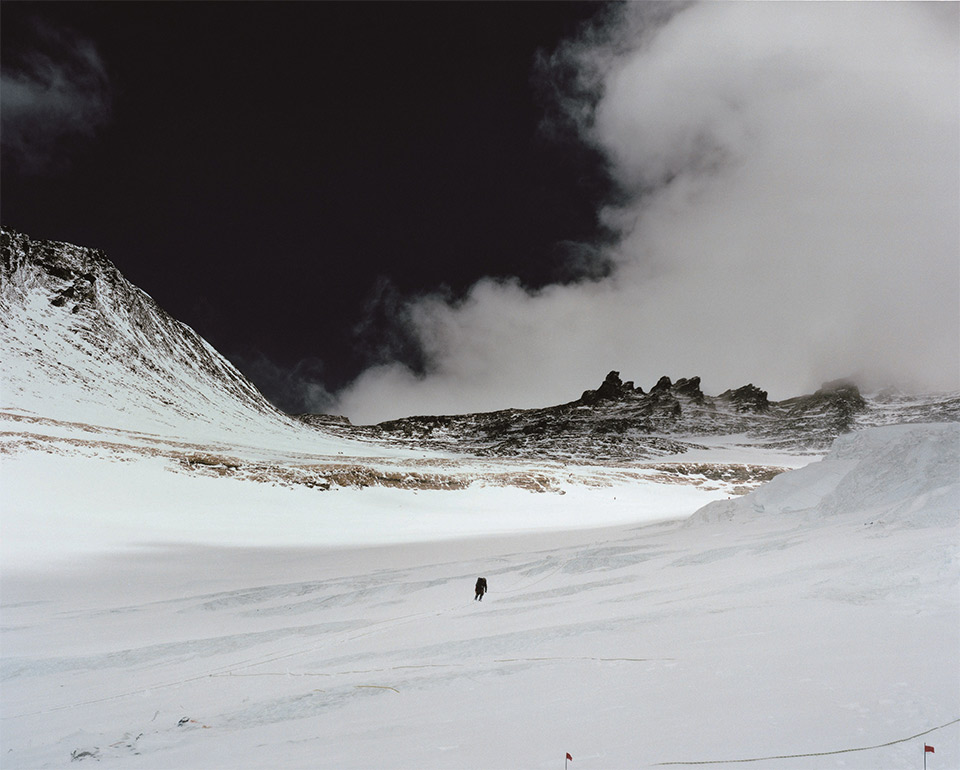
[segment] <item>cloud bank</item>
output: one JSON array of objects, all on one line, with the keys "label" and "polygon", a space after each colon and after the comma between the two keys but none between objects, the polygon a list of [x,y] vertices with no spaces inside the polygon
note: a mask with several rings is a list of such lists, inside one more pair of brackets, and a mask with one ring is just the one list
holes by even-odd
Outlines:
[{"label": "cloud bank", "polygon": [[36,18],[29,29],[29,40],[23,41],[25,48],[5,63],[0,82],[0,130],[4,162],[27,174],[49,173],[67,161],[77,142],[90,139],[110,120],[112,108],[111,85],[105,66],[94,44],[87,38],[67,28],[52,25]]},{"label": "cloud bank", "polygon": [[340,394],[337,409],[358,423],[400,416],[542,405],[572,400],[614,368],[646,388],[662,376],[701,376],[706,393],[755,382],[777,399],[812,391],[826,380],[852,375],[865,389],[891,384],[911,389],[960,389],[960,212],[957,6],[917,3],[710,3],[662,9],[651,16],[652,5],[630,2],[548,57],[559,85],[556,108],[584,141],[602,151],[618,189],[617,202],[597,214],[619,236],[597,256],[612,267],[596,279],[530,291],[515,281],[481,280],[458,302],[436,295],[408,299],[395,321],[421,348],[423,367],[416,372],[398,360],[374,366]]}]

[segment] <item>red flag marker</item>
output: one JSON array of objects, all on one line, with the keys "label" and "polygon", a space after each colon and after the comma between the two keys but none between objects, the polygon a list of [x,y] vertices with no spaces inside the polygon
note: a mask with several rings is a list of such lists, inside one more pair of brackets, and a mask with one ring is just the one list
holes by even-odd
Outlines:
[{"label": "red flag marker", "polygon": [[573,759],[572,755],[568,752],[565,756],[565,770],[566,770],[567,766],[567,762],[572,761]]},{"label": "red flag marker", "polygon": [[926,745],[924,747],[925,753],[935,753],[934,747],[929,745],[924,744]]},{"label": "red flag marker", "polygon": [[[566,760],[572,761],[574,759],[573,758],[570,753],[567,753],[566,756]],[[932,748],[928,747],[928,750],[932,751]]]}]

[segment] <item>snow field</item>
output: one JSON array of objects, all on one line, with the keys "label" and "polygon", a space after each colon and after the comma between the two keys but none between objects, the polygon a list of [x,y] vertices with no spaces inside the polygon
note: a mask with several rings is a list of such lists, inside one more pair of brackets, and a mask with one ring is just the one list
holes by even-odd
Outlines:
[{"label": "snow field", "polygon": [[229,478],[210,478],[174,471],[168,460],[128,454],[122,461],[105,461],[101,457],[25,452],[0,457],[5,514],[0,521],[0,552],[6,565],[29,568],[80,553],[110,553],[117,549],[179,543],[233,546],[321,546],[411,542],[535,530],[577,529],[678,518],[727,493],[721,489],[679,484],[623,483],[598,489],[586,487],[576,479],[564,486],[563,493],[538,494],[521,488],[473,486],[461,492],[445,490],[401,490],[379,487],[322,491],[302,487],[292,488]]},{"label": "snow field", "polygon": [[[799,528],[795,523],[762,521],[731,528],[715,525],[687,529],[673,523],[584,533],[579,544],[552,545],[550,535],[518,534],[498,556],[484,540],[418,546],[407,558],[400,547],[319,550],[175,549],[87,563],[94,575],[55,569],[37,577],[14,576],[4,588],[3,739],[6,767],[61,767],[75,750],[96,752],[102,767],[550,768],[570,750],[580,767],[648,767],[660,762],[797,754],[882,744],[943,724],[957,716],[960,637],[956,601],[956,529],[916,529],[891,538],[854,521]],[[870,751],[763,763],[770,767],[909,768],[918,757],[915,741]],[[937,748],[936,767],[952,767],[960,753],[960,732],[955,725],[926,737]],[[486,575],[492,589],[482,603],[471,600],[476,574]],[[261,582],[271,572],[284,581]]]},{"label": "snow field", "polygon": [[[570,751],[578,768],[654,768],[662,763],[723,761],[725,767],[890,769],[922,766],[924,741],[936,747],[929,769],[960,767],[960,529],[959,428],[947,425],[884,428],[844,439],[826,459],[777,478],[744,499],[714,502],[688,521],[677,520],[712,495],[694,487],[582,488],[564,495],[480,488],[451,492],[372,490],[321,493],[174,474],[145,458],[125,463],[27,452],[3,459],[2,663],[0,667],[0,763],[5,768],[47,768],[84,760],[108,768],[555,768]],[[472,600],[476,576],[487,576],[491,590],[482,603]],[[34,533],[51,515],[48,552]],[[587,521],[617,525],[583,530]]]}]

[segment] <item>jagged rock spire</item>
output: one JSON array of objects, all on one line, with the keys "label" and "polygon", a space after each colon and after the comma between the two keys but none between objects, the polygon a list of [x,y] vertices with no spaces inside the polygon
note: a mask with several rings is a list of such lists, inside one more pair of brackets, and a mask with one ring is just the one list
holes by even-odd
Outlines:
[{"label": "jagged rock spire", "polygon": [[610,371],[598,389],[584,391],[579,401],[587,405],[593,405],[600,401],[616,401],[635,394],[643,395],[642,389],[635,389],[632,380],[625,383],[621,380],[619,372],[615,371]]},{"label": "jagged rock spire", "polygon": [[751,383],[736,389],[726,391],[718,397],[722,399],[727,399],[733,403],[739,412],[765,412],[769,410],[770,406],[767,391],[762,390]]}]

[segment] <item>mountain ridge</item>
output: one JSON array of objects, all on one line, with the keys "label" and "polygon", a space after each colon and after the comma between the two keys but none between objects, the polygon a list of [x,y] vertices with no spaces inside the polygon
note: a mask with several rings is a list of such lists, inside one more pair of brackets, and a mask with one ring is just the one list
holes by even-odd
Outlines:
[{"label": "mountain ridge", "polygon": [[0,408],[28,415],[139,432],[236,443],[248,435],[280,445],[298,446],[333,454],[436,451],[461,456],[617,465],[695,452],[724,439],[728,445],[758,447],[796,455],[822,453],[838,435],[863,427],[901,422],[960,421],[960,394],[918,397],[893,394],[863,396],[851,381],[828,382],[816,393],[775,402],[753,383],[712,396],[703,393],[699,376],[672,380],[664,375],[647,392],[611,371],[596,389],[586,390],[576,400],[553,406],[456,415],[415,416],[357,427],[344,418],[328,415],[287,415],[272,405],[240,371],[188,326],[168,315],[147,293],[129,282],[100,250],[40,239],[0,227],[0,346],[4,362]]},{"label": "mountain ridge", "polygon": [[397,442],[438,449],[452,449],[490,457],[534,457],[547,460],[580,461],[588,457],[609,462],[649,459],[703,448],[695,439],[738,435],[740,444],[802,454],[823,452],[839,436],[857,429],[899,422],[960,421],[960,394],[938,394],[914,397],[889,393],[865,397],[849,379],[827,382],[814,393],[777,402],[768,400],[768,393],[751,383],[710,397],[702,392],[699,377],[681,378],[675,382],[663,375],[647,393],[612,370],[597,389],[584,391],[577,400],[553,406],[530,409],[509,409],[460,415],[416,416],[382,422],[372,426],[354,426],[341,416],[297,415],[300,420],[346,437]]}]

